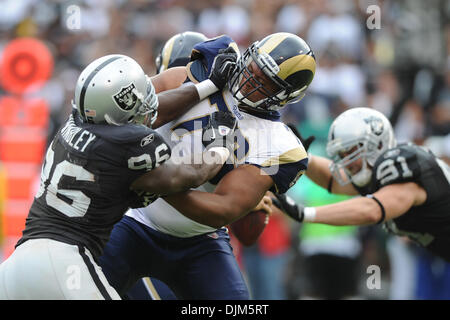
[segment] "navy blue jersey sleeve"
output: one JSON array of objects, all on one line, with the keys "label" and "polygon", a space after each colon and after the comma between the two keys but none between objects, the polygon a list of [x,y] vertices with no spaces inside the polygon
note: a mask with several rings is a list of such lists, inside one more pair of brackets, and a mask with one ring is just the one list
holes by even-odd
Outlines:
[{"label": "navy blue jersey sleeve", "polygon": [[260,165],[249,163],[258,167],[273,179],[274,185],[270,191],[280,194],[287,192],[298,180],[304,173],[307,169],[308,161],[307,155],[304,149],[296,148],[283,155],[274,163],[268,163]]},{"label": "navy blue jersey sleeve", "polygon": [[125,159],[127,168],[131,170],[131,173],[137,172],[139,175],[158,167],[170,158],[171,150],[168,144],[164,140],[161,135],[152,130],[146,133],[127,145],[127,155]]},{"label": "navy blue jersey sleeve", "polygon": [[[171,150],[169,146],[164,140],[160,134],[152,130],[146,129],[148,130],[142,130],[141,134],[135,135],[135,139],[126,143],[126,145],[121,144],[125,152],[126,150],[123,165],[127,168],[126,173],[123,177],[124,181],[127,181],[126,184],[131,185],[137,178],[161,165],[171,157]],[[129,207],[137,208],[138,207],[144,207],[156,200],[159,195],[142,191],[133,191],[127,199]]]},{"label": "navy blue jersey sleeve", "polygon": [[95,126],[95,134],[101,136],[100,145],[93,146],[95,150],[96,158],[100,161],[99,165],[103,167],[104,171],[108,171],[111,168],[121,168],[122,175],[122,179],[124,186],[129,185],[136,179],[143,174],[157,167],[170,158],[171,152],[169,145],[164,140],[160,134],[153,130],[141,125],[127,125],[118,127],[106,126],[101,130]]}]

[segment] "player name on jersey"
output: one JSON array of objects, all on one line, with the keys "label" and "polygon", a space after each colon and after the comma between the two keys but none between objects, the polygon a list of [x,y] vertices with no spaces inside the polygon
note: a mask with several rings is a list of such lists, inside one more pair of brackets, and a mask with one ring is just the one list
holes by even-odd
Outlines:
[{"label": "player name on jersey", "polygon": [[96,137],[94,134],[84,129],[77,126],[74,121],[72,114],[69,119],[61,130],[61,135],[63,139],[67,142],[67,144],[76,150],[84,152],[86,148]]}]

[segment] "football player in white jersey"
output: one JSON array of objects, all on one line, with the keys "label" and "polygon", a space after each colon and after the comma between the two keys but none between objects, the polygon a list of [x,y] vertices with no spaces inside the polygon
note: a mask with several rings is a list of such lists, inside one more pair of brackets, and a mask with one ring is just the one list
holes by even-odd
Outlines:
[{"label": "football player in white jersey", "polygon": [[[231,152],[215,143],[220,139],[215,140],[201,157],[206,156],[210,159],[193,165],[188,163],[180,165],[171,162],[171,149],[161,136],[150,127],[157,121],[158,108],[161,104],[159,125],[163,124],[175,116],[167,111],[184,112],[202,97],[196,86],[188,86],[168,91],[157,97],[153,83],[168,88],[162,81],[166,75],[150,80],[135,59],[122,55],[114,54],[102,57],[89,64],[81,73],[76,84],[73,110],[68,119],[58,132],[47,151],[41,174],[41,184],[27,218],[23,234],[11,256],[0,265],[0,299],[120,299],[117,293],[109,284],[97,263],[114,224],[118,222],[128,208],[145,205],[162,195],[187,189],[201,184],[217,173]],[[234,65],[232,57],[228,55],[223,60],[221,55],[216,60],[216,68],[211,73],[211,77],[203,83],[216,90],[228,73],[227,69]],[[216,136],[228,133],[220,126],[226,126],[231,134],[235,125],[234,119],[225,113],[214,113],[206,129],[208,133],[214,132]],[[217,154],[222,158],[218,162],[213,161]]]},{"label": "football player in white jersey", "polygon": [[[276,33],[252,44],[238,60],[236,68],[230,77],[227,88],[208,97],[177,119],[159,128],[158,132],[170,142],[175,154],[197,153],[202,150],[202,128],[207,123],[211,113],[218,110],[233,112],[238,122],[235,133],[236,137],[234,157],[224,165],[218,175],[198,189],[156,200],[151,206],[132,210],[115,226],[100,263],[110,283],[120,294],[124,294],[141,277],[152,276],[166,283],[180,299],[249,299],[248,291],[229,243],[229,237],[224,226],[242,217],[257,206],[268,190],[283,194],[294,184],[307,168],[307,154],[300,141],[286,125],[281,122],[279,110],[289,103],[300,101],[315,74],[315,59],[311,48],[298,36],[288,33]],[[229,37],[222,36],[196,45],[186,71],[190,80],[195,83],[204,80],[214,63],[214,56],[220,52],[233,52],[237,47]],[[210,191],[205,194],[199,191]]]}]

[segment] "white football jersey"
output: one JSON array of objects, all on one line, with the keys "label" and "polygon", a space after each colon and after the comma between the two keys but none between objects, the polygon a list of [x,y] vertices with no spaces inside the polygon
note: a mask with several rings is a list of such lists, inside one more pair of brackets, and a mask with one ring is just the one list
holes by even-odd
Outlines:
[{"label": "white football jersey", "polygon": [[[215,184],[228,172],[234,168],[243,164],[252,164],[260,168],[274,180],[274,192],[284,193],[291,187],[304,172],[307,166],[307,154],[300,141],[290,129],[277,118],[273,119],[264,119],[239,110],[232,95],[227,89],[209,97],[199,103],[179,118],[157,129],[172,149],[172,157],[188,154],[200,155],[204,150],[202,143],[202,128],[208,121],[210,114],[218,110],[231,110],[237,118],[237,127],[236,131],[237,141],[235,152],[230,158],[216,177],[212,181],[201,186],[197,190],[213,192]],[[196,222],[184,216],[160,197],[148,207],[128,210],[127,215],[132,217],[148,226],[164,233],[179,237],[190,237],[215,231],[216,229]]]}]

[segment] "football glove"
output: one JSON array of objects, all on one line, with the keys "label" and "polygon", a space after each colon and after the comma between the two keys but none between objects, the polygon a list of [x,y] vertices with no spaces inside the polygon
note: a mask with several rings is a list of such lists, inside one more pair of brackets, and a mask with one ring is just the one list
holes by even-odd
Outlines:
[{"label": "football glove", "polygon": [[282,211],[293,219],[299,222],[303,222],[304,218],[304,207],[300,205],[296,204],[294,200],[285,194],[275,194],[276,199],[272,199],[273,204]]},{"label": "football glove", "polygon": [[220,91],[226,86],[228,79],[234,70],[236,66],[237,57],[237,53],[235,51],[232,47],[227,47],[229,48],[219,50],[219,53],[214,59],[209,76],[209,78]]},{"label": "football glove", "polygon": [[208,124],[202,129],[202,141],[204,146],[208,149],[215,147],[226,147],[230,151],[230,155],[234,150],[234,132],[237,123],[236,119],[232,113],[228,111],[218,111],[211,114],[209,120]]}]

